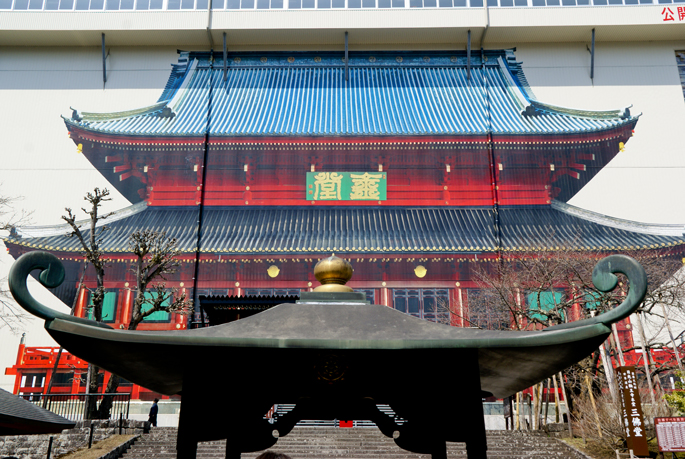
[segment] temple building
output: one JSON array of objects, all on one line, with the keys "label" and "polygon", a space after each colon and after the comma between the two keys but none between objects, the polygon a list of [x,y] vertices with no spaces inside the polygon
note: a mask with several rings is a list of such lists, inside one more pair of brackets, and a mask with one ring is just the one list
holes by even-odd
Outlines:
[{"label": "temple building", "polygon": [[[457,326],[499,327],[502,320],[486,311],[469,311],[469,297],[479,289],[471,274],[475,265],[522,253],[572,250],[608,253],[639,250],[659,256],[683,254],[683,225],[646,225],[602,216],[566,203],[626,146],[639,119],[626,108],[600,112],[552,106],[536,99],[512,50],[490,50],[469,55],[463,52],[352,52],[346,62],[344,53],[230,53],[227,57],[203,52],[182,52],[158,101],[148,106],[115,113],[90,113],[77,110],[63,121],[76,147],[109,182],[134,204],[102,220],[109,227],[101,246],[108,260],[104,320],[120,328],[130,323],[134,283],[127,237],[136,229],[151,228],[178,239],[184,265],[167,284],[200,299],[192,318],[155,312],[139,329],[186,329],[207,321],[200,297],[224,296],[247,314],[252,301],[238,298],[293,295],[312,288],[314,263],[333,253],[353,261],[356,273],[349,285],[366,293],[368,299],[428,320],[445,321]],[[56,254],[68,267],[68,280],[59,294],[68,305],[76,299],[75,315],[86,317],[94,275],[88,269],[83,284],[78,283],[84,264],[77,239],[66,237],[66,227],[18,228],[4,241],[13,257],[38,248]],[[630,343],[630,333],[622,328],[623,339]]]},{"label": "temple building", "polygon": [[[140,324],[139,330],[181,330],[243,318],[282,302],[290,302],[317,285],[312,270],[318,260],[334,254],[350,261],[356,271],[349,285],[372,301],[424,319],[465,327],[500,328],[509,320],[499,312],[476,306],[478,268],[505,258],[574,251],[592,256],[626,252],[679,259],[685,256],[685,224],[643,223],[624,209],[640,191],[641,172],[660,169],[665,178],[650,179],[652,193],[641,208],[662,208],[675,199],[680,167],[678,136],[685,116],[682,95],[685,90],[685,12],[674,6],[619,0],[620,6],[601,5],[603,0],[526,1],[330,0],[225,0],[0,0],[0,43],[6,57],[0,65],[0,93],[13,109],[3,116],[8,151],[0,180],[19,189],[11,193],[59,210],[98,185],[113,190],[118,208],[99,223],[108,227],[101,244],[107,261],[103,321],[119,329],[130,324],[136,285],[128,239],[135,230],[152,229],[177,239],[182,266],[165,284],[194,299],[194,312],[188,316],[156,312]],[[48,250],[64,261],[68,279],[53,293],[79,317],[88,317],[95,274],[66,226],[37,212],[39,226],[19,223],[2,239],[12,259],[32,250]],[[15,376],[14,393],[42,392],[51,378],[57,350],[52,342],[22,344],[6,375]],[[86,363],[64,353],[52,392],[79,392]],[[629,320],[617,326],[622,343],[633,344]],[[580,206],[589,195],[605,201],[601,212]],[[147,400],[156,394],[124,384],[120,389]],[[640,156],[644,163],[628,184],[624,176]],[[597,194],[598,182],[622,189],[618,193]],[[617,105],[607,110],[588,109],[608,100]],[[577,99],[569,109],[550,102]],[[673,217],[652,220],[682,222],[675,211]]]}]

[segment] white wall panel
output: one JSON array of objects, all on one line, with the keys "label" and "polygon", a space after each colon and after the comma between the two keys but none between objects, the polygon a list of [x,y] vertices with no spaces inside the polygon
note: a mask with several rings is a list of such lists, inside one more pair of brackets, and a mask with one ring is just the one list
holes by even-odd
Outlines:
[{"label": "white wall panel", "polygon": [[[4,48],[0,54],[0,96],[4,109],[0,111],[0,123],[3,141],[0,153],[0,194],[22,197],[16,207],[32,213],[32,224],[43,225],[60,224],[65,207],[71,207],[80,213],[84,194],[96,187],[108,187],[112,193],[113,200],[105,205],[105,210],[119,209],[129,204],[91,165],[76,149],[75,145],[67,136],[67,130],[60,115],[71,116],[70,106],[86,111],[117,111],[150,104],[156,101],[168,78],[172,63],[178,61],[175,48],[119,48],[112,49],[108,61],[108,82],[103,90],[101,50],[92,48],[52,48],[46,49],[24,48]],[[13,335],[5,328],[0,328],[0,387],[12,391],[14,377],[4,375],[4,368],[14,364],[20,335]],[[26,324],[27,346],[45,346],[56,345],[43,329],[43,321],[35,319]],[[54,307],[69,310],[60,302],[33,280],[31,284],[37,298]],[[0,280],[5,278],[13,260],[0,243]]]},{"label": "white wall panel", "polygon": [[685,105],[676,66],[674,50],[685,48],[685,43],[653,43],[635,44],[601,43],[596,46],[594,83],[590,79],[590,56],[584,44],[562,46],[520,45],[516,54],[518,59],[523,61],[526,75],[537,97],[543,101],[564,106],[594,109],[617,108],[633,104],[632,113],[643,113],[635,129],[635,136],[627,143],[625,151],[621,153],[606,167],[572,200],[571,204],[620,218],[658,223],[685,222],[685,208],[679,204],[685,167],[685,145],[681,140],[682,128],[685,124]]}]

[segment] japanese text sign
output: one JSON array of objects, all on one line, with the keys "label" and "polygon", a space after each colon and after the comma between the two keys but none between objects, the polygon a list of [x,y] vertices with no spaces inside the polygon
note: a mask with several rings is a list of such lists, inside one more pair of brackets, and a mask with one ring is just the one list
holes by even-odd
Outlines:
[{"label": "japanese text sign", "polygon": [[307,172],[306,199],[312,201],[386,201],[387,189],[387,174],[383,172]]},{"label": "japanese text sign", "polygon": [[627,440],[628,449],[632,449],[636,456],[648,458],[649,454],[646,436],[646,427],[644,421],[641,404],[635,369],[633,366],[622,366],[617,368],[616,372],[618,388],[621,402],[621,411],[620,413]]},{"label": "japanese text sign", "polygon": [[685,20],[685,6],[677,6],[679,7],[671,6],[667,6],[662,9],[661,16],[663,22],[680,22]]},{"label": "japanese text sign", "polygon": [[654,421],[657,436],[657,440],[660,452],[681,452],[685,451],[685,417],[662,417],[660,418],[655,418]]}]

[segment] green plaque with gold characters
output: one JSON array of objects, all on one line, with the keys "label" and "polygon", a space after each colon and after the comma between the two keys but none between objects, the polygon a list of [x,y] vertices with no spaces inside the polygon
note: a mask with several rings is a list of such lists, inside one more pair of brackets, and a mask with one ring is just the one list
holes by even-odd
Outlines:
[{"label": "green plaque with gold characters", "polygon": [[385,201],[387,194],[387,172],[307,172],[306,199],[312,201]]}]

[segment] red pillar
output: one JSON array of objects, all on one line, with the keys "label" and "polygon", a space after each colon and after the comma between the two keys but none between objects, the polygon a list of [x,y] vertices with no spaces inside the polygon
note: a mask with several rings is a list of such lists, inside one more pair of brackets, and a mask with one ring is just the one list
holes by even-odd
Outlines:
[{"label": "red pillar", "polygon": [[[25,350],[25,334],[23,334],[20,343],[18,350],[16,361],[16,366],[19,367],[24,364]],[[22,373],[21,369],[15,373],[16,377],[15,378],[15,382],[13,392],[15,395],[19,395],[19,389],[21,381]]]},{"label": "red pillar", "polygon": [[103,383],[102,388],[102,393],[106,393],[106,388],[111,377],[111,373],[104,371]]},{"label": "red pillar", "polygon": [[[74,394],[78,394],[80,390],[80,379],[82,372],[78,370],[74,370],[74,377],[72,382],[71,393]],[[88,370],[84,370],[84,375],[85,373]]]},{"label": "red pillar", "polygon": [[46,373],[46,375],[42,390],[41,392],[44,394],[45,394],[49,385],[53,374],[53,370],[52,369],[48,369]]},{"label": "red pillar", "polygon": [[17,395],[19,394],[19,390],[22,377],[22,372],[20,369],[16,374],[14,387],[13,392],[16,396]]},{"label": "red pillar", "polygon": [[128,283],[126,283],[126,290],[124,290],[124,296],[122,304],[122,310],[120,320],[120,322],[126,329],[130,321],[132,308],[132,301],[133,295],[132,291],[128,287]]},{"label": "red pillar", "polygon": [[136,384],[132,385],[131,399],[136,400],[140,399],[140,386]]},{"label": "red pillar", "polygon": [[[184,322],[185,318],[186,317],[180,314],[172,314],[172,323],[174,323],[176,329],[180,329],[185,328]],[[186,287],[185,289],[183,281],[180,285],[181,288],[179,289],[178,294],[182,296],[186,294]]]},{"label": "red pillar", "polygon": [[87,288],[81,288],[79,292],[75,311],[74,312],[74,316],[79,317],[84,317],[84,314],[87,307],[87,301],[86,303],[87,293]]}]

